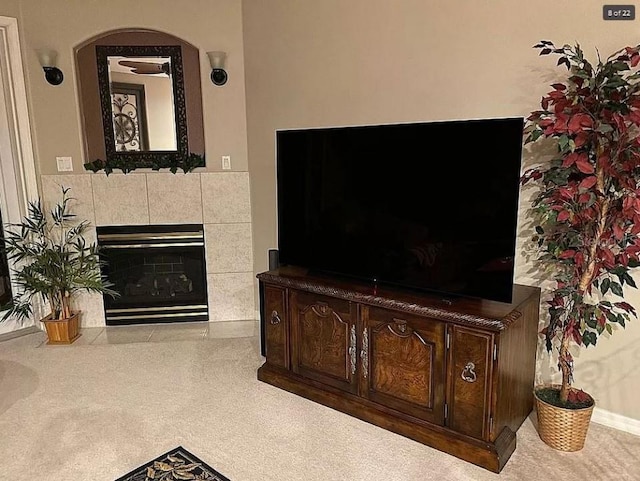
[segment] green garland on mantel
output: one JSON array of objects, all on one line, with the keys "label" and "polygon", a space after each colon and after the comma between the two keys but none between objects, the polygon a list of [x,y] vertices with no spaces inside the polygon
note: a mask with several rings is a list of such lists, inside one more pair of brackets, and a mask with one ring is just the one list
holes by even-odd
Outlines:
[{"label": "green garland on mantel", "polygon": [[116,169],[120,169],[125,174],[131,172],[137,168],[150,168],[155,171],[157,171],[163,168],[168,168],[174,175],[180,168],[184,173],[188,173],[196,168],[205,166],[205,159],[203,154],[190,153],[181,158],[176,158],[175,154],[158,154],[151,160],[142,160],[128,158],[114,159],[105,161],[98,159],[84,164],[84,168],[95,173],[103,170],[107,176]]}]

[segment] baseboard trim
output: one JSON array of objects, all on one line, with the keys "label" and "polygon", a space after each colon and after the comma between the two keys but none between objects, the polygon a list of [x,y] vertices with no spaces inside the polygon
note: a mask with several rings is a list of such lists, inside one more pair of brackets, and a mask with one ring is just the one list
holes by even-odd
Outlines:
[{"label": "baseboard trim", "polygon": [[12,339],[30,334],[36,333],[41,331],[38,327],[34,326],[28,326],[30,327],[21,328],[14,331],[8,332],[0,335],[0,342],[6,341]]},{"label": "baseboard trim", "polygon": [[640,420],[637,420],[596,407],[593,411],[591,420],[595,423],[599,424],[633,434],[639,436],[640,436]]}]

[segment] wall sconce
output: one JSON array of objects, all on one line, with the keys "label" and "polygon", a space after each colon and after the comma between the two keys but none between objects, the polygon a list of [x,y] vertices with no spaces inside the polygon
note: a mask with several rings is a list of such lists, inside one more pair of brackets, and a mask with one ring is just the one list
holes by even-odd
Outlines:
[{"label": "wall sconce", "polygon": [[42,66],[45,73],[45,78],[50,85],[58,85],[62,83],[64,77],[62,71],[56,67],[57,52],[54,50],[42,49],[37,51],[38,58],[41,66]]},{"label": "wall sconce", "polygon": [[227,81],[228,77],[227,73],[224,69],[224,64],[226,57],[226,53],[221,51],[210,51],[212,52],[207,52],[212,70],[211,75],[211,80],[215,85],[220,86],[224,85]]}]

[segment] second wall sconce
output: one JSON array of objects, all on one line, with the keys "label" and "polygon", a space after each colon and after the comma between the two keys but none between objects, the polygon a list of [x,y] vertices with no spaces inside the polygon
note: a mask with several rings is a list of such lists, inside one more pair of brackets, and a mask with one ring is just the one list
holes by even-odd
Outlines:
[{"label": "second wall sconce", "polygon": [[224,69],[224,64],[226,57],[226,53],[221,51],[211,51],[207,52],[212,70],[211,75],[211,80],[215,85],[220,86],[224,85],[227,82],[228,78],[227,72]]},{"label": "second wall sconce", "polygon": [[39,49],[37,53],[39,61],[45,73],[45,78],[50,85],[58,85],[62,83],[64,78],[62,71],[56,67],[57,52],[55,50],[43,49]]}]

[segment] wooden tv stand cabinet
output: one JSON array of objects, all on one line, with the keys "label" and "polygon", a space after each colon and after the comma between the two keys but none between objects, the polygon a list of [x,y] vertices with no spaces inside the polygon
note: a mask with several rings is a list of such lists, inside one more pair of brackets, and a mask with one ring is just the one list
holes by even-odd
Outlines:
[{"label": "wooden tv stand cabinet", "polygon": [[266,361],[258,370],[258,379],[410,438],[495,472],[500,472],[516,447],[516,432],[532,409],[540,288],[515,285],[512,304],[469,298],[445,299],[441,296],[411,292],[310,274],[304,269],[283,267],[259,274],[263,348]]}]

